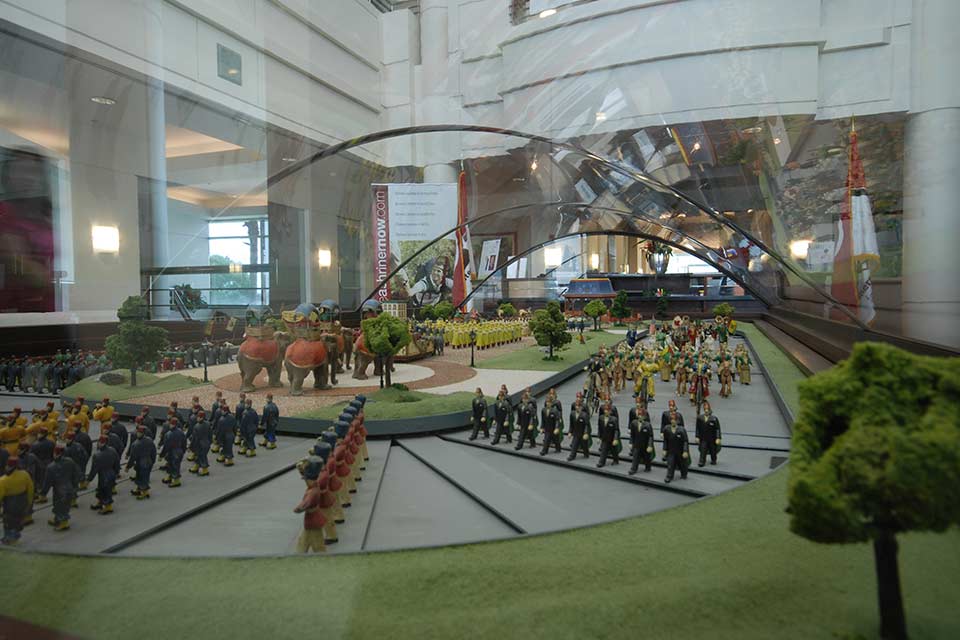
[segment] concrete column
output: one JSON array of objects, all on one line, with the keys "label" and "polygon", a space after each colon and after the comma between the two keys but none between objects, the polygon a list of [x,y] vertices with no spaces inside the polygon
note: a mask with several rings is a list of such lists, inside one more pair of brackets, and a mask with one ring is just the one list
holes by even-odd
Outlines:
[{"label": "concrete column", "polygon": [[960,252],[957,245],[960,234],[960,135],[960,86],[955,76],[960,57],[960,39],[956,39],[955,26],[960,23],[960,3],[955,0],[914,0],[911,37],[911,110],[907,120],[905,147],[902,292],[903,306],[903,333],[910,337],[960,348]]},{"label": "concrete column", "polygon": [[[162,77],[147,77],[146,82],[146,175],[150,180],[149,200],[150,204],[152,267],[164,267],[170,263],[169,223],[167,201],[167,174],[165,146],[166,142],[165,133],[166,122],[165,109],[165,84]],[[157,4],[144,4],[143,9],[148,59],[160,65],[164,62],[164,37],[161,7]],[[154,317],[166,317],[172,313],[167,305],[170,297],[165,289],[173,284],[170,277],[162,276],[155,279],[153,285],[156,291],[152,297]]]},{"label": "concrete column", "polygon": [[[449,61],[448,0],[422,0],[420,10],[420,45],[421,63],[420,84],[421,92],[419,124],[436,124],[449,122],[451,117],[449,103],[452,94],[448,72]],[[458,172],[450,162],[459,159],[458,151],[454,148],[455,134],[450,133],[423,134],[417,144],[421,154],[420,159],[425,166],[424,181],[439,183],[456,181]]]}]

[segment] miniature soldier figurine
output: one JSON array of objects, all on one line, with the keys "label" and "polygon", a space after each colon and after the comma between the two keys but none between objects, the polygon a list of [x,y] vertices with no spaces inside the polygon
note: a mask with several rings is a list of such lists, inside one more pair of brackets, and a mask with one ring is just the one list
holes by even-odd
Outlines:
[{"label": "miniature soldier figurine", "polygon": [[654,435],[647,409],[641,406],[632,418],[629,426],[632,450],[632,462],[628,474],[632,476],[636,473],[641,462],[643,463],[645,472],[650,472],[652,462],[655,457],[654,440]]},{"label": "miniature soldier figurine", "polygon": [[506,389],[502,387],[498,395],[494,408],[494,422],[495,434],[492,443],[494,445],[498,444],[501,438],[505,436],[508,443],[512,443],[513,417],[513,409],[508,398]]},{"label": "miniature soldier figurine", "polygon": [[157,457],[157,448],[153,440],[147,437],[147,431],[145,426],[138,424],[128,460],[126,466],[126,470],[135,469],[135,488],[130,492],[139,500],[150,498],[150,474]]},{"label": "miniature soldier figurine", "polygon": [[563,427],[560,404],[558,401],[552,401],[548,393],[548,398],[542,411],[542,420],[544,437],[540,455],[545,457],[552,443],[557,453],[561,452],[561,443]]},{"label": "miniature soldier figurine", "polygon": [[734,358],[740,383],[749,386],[751,381],[750,367],[752,361],[746,348],[741,344],[734,350]]},{"label": "miniature soldier figurine", "polygon": [[217,390],[214,402],[209,412],[213,437],[213,441],[211,447],[211,451],[217,454],[220,450],[218,438],[218,426],[221,413],[221,408],[223,400],[222,391]]},{"label": "miniature soldier figurine", "polygon": [[209,476],[209,470],[208,455],[211,445],[211,427],[210,423],[206,421],[206,413],[201,409],[197,415],[197,420],[192,432],[190,442],[190,447],[195,456],[195,464],[188,470],[192,473],[196,473],[200,476]]},{"label": "miniature soldier figurine", "polygon": [[621,448],[620,441],[619,419],[617,413],[612,405],[611,401],[607,398],[600,413],[598,431],[601,441],[599,454],[600,459],[596,466],[600,468],[604,467],[609,456],[613,465],[619,464],[618,453]]},{"label": "miniature soldier figurine", "polygon": [[96,492],[96,502],[91,505],[91,509],[98,510],[102,516],[113,512],[113,494],[120,469],[119,455],[113,448],[108,445],[108,437],[102,434],[98,442],[97,451],[94,455],[90,471],[87,477],[87,482],[92,481],[95,476],[98,480]]},{"label": "miniature soldier figurine", "polygon": [[[55,447],[54,443],[47,438],[47,428],[41,427],[37,432],[38,440],[30,447],[30,452],[35,455],[38,461],[37,471],[34,477],[35,488],[42,488],[45,484],[45,473],[47,468],[52,461]],[[38,504],[43,504],[47,502],[45,494],[37,492],[34,500]]]},{"label": "miniature soldier figurine", "polygon": [[221,416],[217,425],[216,436],[220,446],[219,454],[216,460],[227,466],[234,466],[233,453],[233,434],[236,428],[236,420],[230,412],[228,405],[224,404],[220,408]]},{"label": "miniature soldier figurine", "polygon": [[111,434],[115,434],[119,440],[121,445],[121,452],[126,451],[129,437],[127,430],[119,421],[119,416],[115,415],[111,418],[109,430]]},{"label": "miniature soldier figurine", "polygon": [[80,469],[72,459],[64,454],[65,449],[61,442],[56,444],[54,451],[54,461],[48,465],[41,493],[45,494],[52,489],[53,517],[47,522],[57,531],[62,531],[70,528],[70,509],[76,498],[76,494],[81,476]]},{"label": "miniature soldier figurine", "polygon": [[[81,475],[78,485],[78,489],[85,489],[87,485],[85,478],[87,464],[89,460],[89,455],[83,445],[78,441],[77,432],[69,431],[66,435],[66,440],[65,455],[71,458],[77,466]],[[84,435],[87,439],[89,442],[89,436]]]},{"label": "miniature soldier figurine", "polygon": [[668,402],[668,409],[662,413],[660,434],[664,443],[663,460],[666,461],[668,453],[666,449],[666,444],[667,438],[666,433],[669,428],[671,419],[674,418],[680,427],[684,427],[684,419],[677,409],[675,401],[671,399]]},{"label": "miniature soldier figurine", "polygon": [[186,436],[180,428],[180,422],[175,416],[170,419],[170,430],[167,434],[163,444],[163,449],[167,462],[167,476],[161,481],[172,488],[181,486],[181,466],[186,448]]},{"label": "miniature soldier figurine", "polygon": [[245,451],[243,446],[239,428],[242,421],[243,415],[246,409],[246,394],[242,392],[239,395],[239,401],[236,407],[234,416],[237,422],[237,427],[235,428],[234,445],[240,446],[239,454],[244,455]]},{"label": "miniature soldier figurine", "polygon": [[304,528],[297,541],[297,553],[318,552],[326,552],[324,528],[326,520],[322,512],[324,490],[320,487],[318,482],[322,466],[317,457],[317,461],[309,460],[303,470],[305,483],[307,487],[302,500],[294,509],[294,513],[304,513]]},{"label": "miniature soldier figurine", "polygon": [[243,415],[240,421],[240,433],[242,440],[242,444],[240,450],[240,454],[249,457],[256,457],[256,435],[258,426],[260,421],[260,417],[252,406],[252,399],[245,400],[245,407]]},{"label": "miniature soldier figurine", "polygon": [[34,485],[33,480],[27,472],[19,468],[19,460],[17,456],[10,456],[7,460],[5,467],[5,475],[0,478],[0,504],[3,512],[2,519],[4,532],[1,542],[6,545],[18,544],[24,524],[28,516],[33,501]]},{"label": "miniature soldier figurine", "polygon": [[569,462],[576,458],[578,452],[582,452],[585,458],[589,458],[589,449],[591,437],[590,415],[586,404],[583,399],[583,394],[578,392],[576,400],[571,408],[570,419],[571,451],[567,459]]},{"label": "miniature soldier figurine", "polygon": [[517,408],[519,431],[517,444],[515,450],[521,450],[525,441],[529,440],[530,447],[536,447],[536,435],[539,424],[537,413],[537,407],[536,402],[533,398],[528,387],[524,392],[520,403]]},{"label": "miniature soldier figurine", "polygon": [[[19,467],[28,473],[33,483],[34,491],[31,495],[42,485],[38,480],[45,471],[37,457],[31,451],[31,446],[25,441],[21,442],[19,450],[16,456],[10,456],[10,459],[15,458],[19,459]],[[33,520],[33,508],[34,500],[31,496],[31,502],[27,510],[27,514],[25,518],[24,525],[32,524]]]},{"label": "miniature soldier figurine", "polygon": [[721,447],[721,428],[718,418],[713,414],[709,403],[704,403],[703,408],[703,413],[697,417],[696,428],[696,437],[698,441],[699,449],[699,459],[698,466],[701,467],[705,466],[707,455],[709,454],[712,466],[717,464],[717,457]]},{"label": "miniature soldier figurine", "polygon": [[267,394],[260,421],[264,429],[264,438],[260,445],[268,449],[276,449],[276,432],[278,425],[280,416],[278,407],[273,401],[273,394]]},{"label": "miniature soldier figurine", "polygon": [[487,423],[487,418],[488,408],[486,400],[483,394],[482,389],[478,387],[475,392],[475,397],[472,402],[472,414],[469,422],[473,425],[473,430],[468,440],[475,440],[481,428],[484,434],[484,438],[489,438],[489,427]]},{"label": "miniature soldier figurine", "polygon": [[686,479],[689,466],[689,443],[685,429],[676,421],[676,415],[671,415],[670,421],[665,434],[664,448],[666,452],[667,468],[666,483],[672,482],[675,471],[679,466],[682,479]]},{"label": "miniature soldier figurine", "polygon": [[[630,409],[628,416],[628,425],[632,425],[634,421],[636,421],[642,410],[646,414],[646,406],[640,397],[635,397],[635,406]],[[633,457],[633,433],[631,430],[631,451],[630,456]]]}]

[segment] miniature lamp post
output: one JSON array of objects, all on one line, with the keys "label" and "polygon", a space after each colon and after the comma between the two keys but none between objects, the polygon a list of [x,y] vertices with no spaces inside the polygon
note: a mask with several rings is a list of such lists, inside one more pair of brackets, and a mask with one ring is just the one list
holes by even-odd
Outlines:
[{"label": "miniature lamp post", "polygon": [[472,329],[469,334],[471,349],[471,361],[470,366],[475,367],[474,353],[476,341],[476,331]]}]

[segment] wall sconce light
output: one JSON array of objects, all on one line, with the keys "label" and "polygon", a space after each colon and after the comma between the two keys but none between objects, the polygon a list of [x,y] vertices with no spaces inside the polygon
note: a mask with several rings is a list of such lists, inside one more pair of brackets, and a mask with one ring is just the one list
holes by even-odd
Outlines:
[{"label": "wall sconce light", "polygon": [[544,258],[545,266],[549,268],[561,266],[562,260],[562,247],[549,247],[544,249]]},{"label": "wall sconce light", "polygon": [[592,253],[590,257],[590,265],[593,270],[598,270],[600,265],[600,257],[598,253]]},{"label": "wall sconce light", "polygon": [[332,254],[330,250],[322,248],[318,250],[318,262],[319,268],[329,268],[332,263]]},{"label": "wall sconce light", "polygon": [[106,226],[94,225],[91,232],[92,238],[92,245],[94,253],[110,253],[117,254],[119,251],[119,231],[117,226]]}]

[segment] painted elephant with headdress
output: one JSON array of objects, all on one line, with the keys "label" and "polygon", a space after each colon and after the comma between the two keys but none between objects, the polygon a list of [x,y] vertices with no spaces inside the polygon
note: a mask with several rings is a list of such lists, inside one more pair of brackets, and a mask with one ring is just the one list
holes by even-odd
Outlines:
[{"label": "painted elephant with headdress", "polygon": [[[324,320],[320,309],[309,303],[303,303],[291,311],[283,311],[283,320],[294,339],[285,350],[284,362],[291,388],[291,395],[302,395],[304,380],[312,373],[314,377],[314,389],[330,389],[332,384],[336,384],[336,350],[332,348],[326,336],[332,329],[331,322]],[[336,347],[337,343],[334,338],[332,346]]]},{"label": "painted elephant with headdress", "polygon": [[246,325],[244,339],[238,350],[237,361],[242,380],[241,392],[255,391],[254,381],[263,369],[267,370],[269,387],[282,387],[280,377],[287,347],[291,344],[291,334],[284,332],[276,332],[267,322],[270,316],[269,308],[249,308],[246,313]]}]

